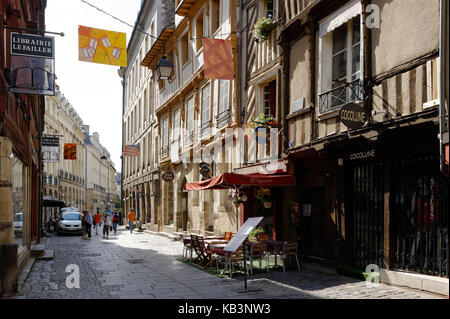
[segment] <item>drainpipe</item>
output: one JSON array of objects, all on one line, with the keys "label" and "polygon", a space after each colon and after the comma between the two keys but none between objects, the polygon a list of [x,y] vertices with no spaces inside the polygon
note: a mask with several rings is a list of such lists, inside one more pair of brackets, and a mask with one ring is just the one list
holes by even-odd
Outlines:
[{"label": "drainpipe", "polygon": [[[245,74],[242,70],[243,66],[239,62],[240,69],[239,67],[238,86],[239,93],[238,108],[238,127],[240,127],[243,123],[243,115],[242,104],[244,93],[243,95],[242,84],[242,75]],[[238,30],[237,34],[238,38],[238,57],[239,61],[242,61],[242,45],[241,40],[242,42],[243,23],[242,4],[242,0],[240,0],[239,3],[239,15]]]},{"label": "drainpipe", "polygon": [[447,22],[446,20],[448,12],[448,0],[441,0],[440,7],[440,46],[439,50],[440,60],[440,88],[439,93],[440,97],[439,108],[439,128],[440,150],[440,168],[442,173],[447,174],[445,168],[445,155],[444,134],[447,133],[448,135],[448,130],[446,126],[446,102],[447,102],[445,93],[446,89],[446,76],[447,72],[446,57],[447,52],[446,43],[448,34],[447,33]]}]

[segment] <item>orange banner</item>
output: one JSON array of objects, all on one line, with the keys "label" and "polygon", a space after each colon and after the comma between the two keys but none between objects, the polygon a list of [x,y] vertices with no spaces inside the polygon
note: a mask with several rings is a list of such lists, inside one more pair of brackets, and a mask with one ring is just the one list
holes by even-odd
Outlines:
[{"label": "orange banner", "polygon": [[203,38],[204,62],[204,66],[205,78],[211,79],[234,80],[234,71],[233,64],[232,45],[231,40],[223,40],[207,38]]},{"label": "orange banner", "polygon": [[67,160],[77,160],[77,144],[70,144],[66,143],[65,145],[64,143],[64,159]]},{"label": "orange banner", "polygon": [[98,29],[83,26],[79,26],[79,60],[81,61],[118,66],[127,67],[126,33],[117,32]]}]

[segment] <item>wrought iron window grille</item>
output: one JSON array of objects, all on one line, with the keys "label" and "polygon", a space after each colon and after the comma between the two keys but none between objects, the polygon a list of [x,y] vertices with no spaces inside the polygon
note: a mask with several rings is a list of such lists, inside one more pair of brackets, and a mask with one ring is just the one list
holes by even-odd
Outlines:
[{"label": "wrought iron window grille", "polygon": [[229,111],[228,109],[220,113],[216,116],[216,128],[221,128],[225,126],[226,126],[227,123],[228,125]]},{"label": "wrought iron window grille", "polygon": [[352,82],[347,82],[337,81],[333,84],[342,84],[342,85],[329,91],[323,93],[319,95],[319,109],[320,113],[324,113],[330,111],[336,110],[349,103],[361,102],[365,100],[367,95],[367,91],[363,83],[363,81],[358,79]]}]

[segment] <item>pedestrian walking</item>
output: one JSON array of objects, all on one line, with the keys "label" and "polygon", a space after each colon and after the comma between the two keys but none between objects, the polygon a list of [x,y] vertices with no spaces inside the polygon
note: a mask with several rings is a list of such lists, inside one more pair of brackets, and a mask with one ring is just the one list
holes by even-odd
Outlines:
[{"label": "pedestrian walking", "polygon": [[114,233],[115,235],[117,232],[117,228],[119,220],[118,217],[117,212],[115,212],[113,217],[112,220],[113,227]]},{"label": "pedestrian walking", "polygon": [[109,239],[109,234],[111,222],[109,215],[105,212],[103,216],[103,221],[102,219],[103,225],[103,238]]},{"label": "pedestrian walking", "polygon": [[97,211],[96,215],[94,217],[94,228],[96,232],[96,235],[98,235],[98,228],[101,227],[102,223],[101,224],[102,218],[102,217],[99,211]]},{"label": "pedestrian walking", "polygon": [[91,239],[91,234],[92,224],[93,220],[91,214],[86,209],[85,213],[86,229],[88,239]]},{"label": "pedestrian walking", "polygon": [[131,234],[132,234],[135,220],[136,216],[135,218],[135,214],[133,210],[134,209],[130,209],[130,212],[128,214],[128,218],[129,226]]},{"label": "pedestrian walking", "polygon": [[91,238],[92,217],[89,213],[89,212],[85,210],[85,211],[82,212],[82,227],[83,239],[85,239],[87,240]]},{"label": "pedestrian walking", "polygon": [[[107,213],[110,220],[111,222],[113,215],[113,214],[109,208],[108,207]],[[110,223],[110,231],[111,231],[113,230],[112,223]]]}]

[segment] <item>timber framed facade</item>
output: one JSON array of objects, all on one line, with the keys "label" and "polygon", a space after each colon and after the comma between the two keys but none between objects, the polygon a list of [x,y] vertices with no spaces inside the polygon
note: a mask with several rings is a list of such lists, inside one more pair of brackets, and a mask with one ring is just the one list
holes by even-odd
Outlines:
[{"label": "timber framed facade", "polygon": [[[301,207],[310,207],[312,214],[303,214],[302,222],[294,236],[298,236],[305,256],[317,260],[327,260],[342,269],[364,269],[371,264],[387,271],[404,271],[446,278],[448,287],[448,179],[441,174],[439,167],[439,31],[439,1],[415,1],[405,10],[401,1],[334,1],[332,5],[327,1],[302,1],[288,0],[283,7],[283,25],[279,42],[283,50],[283,99],[281,107],[284,127],[282,146],[284,156],[294,167],[298,185],[283,200],[289,202],[298,202]],[[369,119],[361,128],[349,129],[339,117],[341,108],[351,103],[358,103],[365,111]],[[380,13],[380,25],[374,24],[373,7]],[[285,228],[295,224],[288,220]],[[419,26],[415,21],[423,21]]]}]

